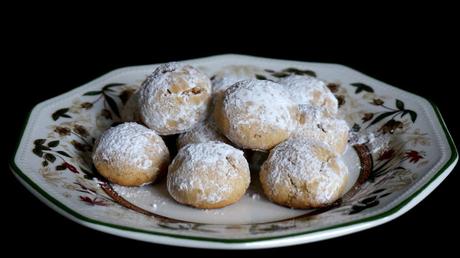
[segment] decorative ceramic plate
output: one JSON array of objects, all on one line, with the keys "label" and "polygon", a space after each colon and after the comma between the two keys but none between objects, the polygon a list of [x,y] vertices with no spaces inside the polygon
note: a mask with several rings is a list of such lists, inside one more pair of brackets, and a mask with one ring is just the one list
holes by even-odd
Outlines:
[{"label": "decorative ceramic plate", "polygon": [[[119,119],[120,110],[133,91],[157,65],[129,67],[116,70],[69,92],[41,103],[34,108],[29,117],[11,167],[18,179],[37,197],[59,213],[76,222],[91,228],[116,235],[149,242],[190,247],[239,249],[261,248],[292,245],[311,242],[352,233],[382,224],[402,215],[427,196],[450,172],[457,162],[458,156],[454,144],[436,107],[425,99],[371,78],[359,72],[341,65],[288,61],[236,55],[220,55],[206,58],[184,61],[197,67],[214,79],[212,75],[247,76],[262,80],[274,79],[292,74],[307,74],[327,81],[330,89],[338,98],[342,115],[356,134],[373,135],[387,140],[388,146],[379,150],[369,143],[350,145],[344,158],[352,177],[348,193],[331,207],[314,210],[302,210],[290,209],[273,204],[265,198],[258,185],[257,171],[253,172],[253,183],[244,197],[234,205],[214,210],[200,210],[178,204],[167,193],[164,182],[138,188],[128,188],[110,184],[99,177],[95,171],[91,162],[90,155],[95,138]],[[262,158],[261,153],[253,153],[250,160],[254,169]]]}]

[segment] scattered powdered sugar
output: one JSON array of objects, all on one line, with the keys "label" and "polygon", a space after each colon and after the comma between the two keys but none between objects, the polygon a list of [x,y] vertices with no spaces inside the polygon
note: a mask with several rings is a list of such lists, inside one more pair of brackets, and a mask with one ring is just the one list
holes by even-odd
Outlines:
[{"label": "scattered powdered sugar", "polygon": [[225,214],[226,213],[219,209],[211,209],[213,210],[208,209],[204,209],[204,212],[208,214],[210,213],[211,214],[215,216],[224,216]]},{"label": "scattered powdered sugar", "polygon": [[327,89],[326,83],[314,77],[308,76],[293,75],[286,77],[282,78],[277,82],[285,86],[290,95],[294,102],[298,104],[305,104],[325,108],[329,113],[333,115],[337,114],[338,110],[338,102],[336,98],[328,88]]},{"label": "scattered powdered sugar", "polygon": [[98,140],[97,140],[93,154],[93,159],[95,162],[99,161],[103,161],[115,166],[132,166],[147,171],[152,168],[153,163],[151,157],[153,155],[170,155],[162,139],[151,130],[139,124],[128,122],[111,128],[104,132]]},{"label": "scattered powdered sugar", "polygon": [[348,175],[348,170],[341,160],[330,151],[328,147],[320,142],[306,139],[290,139],[278,145],[271,151],[268,159],[264,164],[262,170],[267,179],[268,186],[275,192],[281,187],[292,189],[294,196],[304,195],[308,195],[308,198],[320,203],[327,203],[342,189],[346,182]]},{"label": "scattered powdered sugar", "polygon": [[238,82],[231,87],[227,89],[223,104],[223,108],[229,119],[232,126],[236,127],[247,124],[252,125],[257,125],[259,124],[266,125],[266,129],[280,129],[289,131],[293,131],[296,126],[296,118],[292,111],[296,109],[296,104],[291,99],[284,89],[282,85],[266,80],[247,80]]},{"label": "scattered powdered sugar", "polygon": [[229,145],[219,142],[208,142],[204,143],[190,144],[180,150],[176,157],[170,165],[167,180],[167,185],[169,193],[176,199],[175,191],[190,193],[198,193],[198,199],[211,203],[216,203],[225,199],[233,190],[233,182],[239,181],[243,178],[249,186],[250,177],[248,164],[243,155],[243,152]]},{"label": "scattered powdered sugar", "polygon": [[376,138],[374,133],[365,134],[354,132],[350,132],[350,135],[349,140],[350,144],[363,144],[370,143],[374,142]]},{"label": "scattered powdered sugar", "polygon": [[210,100],[212,87],[209,78],[203,73],[191,66],[177,63],[168,63],[159,66],[141,85],[139,101],[140,109],[140,116],[145,124],[162,135],[167,135],[181,133],[191,128],[197,123],[201,121],[205,118]]},{"label": "scattered powdered sugar", "polygon": [[166,204],[166,202],[161,200],[160,200],[153,202],[151,205],[151,206],[154,210],[161,209],[161,207],[165,206]]},{"label": "scattered powdered sugar", "polygon": [[136,198],[142,198],[146,196],[148,196],[147,195],[146,191],[141,188],[143,187],[130,187],[113,184],[112,186],[117,193],[122,197],[128,200],[130,200]]},{"label": "scattered powdered sugar", "polygon": [[[151,191],[143,187],[128,187],[115,184],[114,183],[113,187],[116,192],[122,197],[127,200],[133,203],[140,203],[145,204],[140,206],[146,206],[146,208],[151,208],[155,210],[160,209],[164,206],[166,206],[169,201],[165,196],[160,195],[156,194],[153,196]],[[152,187],[151,185],[146,187]]]},{"label": "scattered powdered sugar", "polygon": [[251,196],[252,199],[255,200],[260,200],[261,196],[257,193],[252,193]]},{"label": "scattered powdered sugar", "polygon": [[257,201],[261,199],[261,196],[258,191],[260,191],[255,188],[256,187],[251,187],[246,191],[245,195],[248,198],[254,201]]},{"label": "scattered powdered sugar", "polygon": [[358,144],[363,144],[367,145],[368,149],[369,149],[370,153],[379,153],[379,152],[388,148],[391,138],[390,134],[375,133],[371,132],[367,133],[350,132],[349,137],[349,142],[351,145]]},{"label": "scattered powdered sugar", "polygon": [[105,183],[106,182],[104,182],[100,180],[96,177],[94,177],[93,176],[92,181],[99,185],[101,185]]}]

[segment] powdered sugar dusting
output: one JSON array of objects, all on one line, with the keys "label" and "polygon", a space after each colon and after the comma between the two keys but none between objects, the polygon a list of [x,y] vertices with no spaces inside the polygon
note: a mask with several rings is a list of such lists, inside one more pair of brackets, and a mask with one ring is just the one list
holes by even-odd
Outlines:
[{"label": "powdered sugar dusting", "polygon": [[343,154],[346,150],[349,132],[349,127],[345,120],[340,119],[330,116],[328,112],[324,108],[307,105],[299,105],[300,115],[300,123],[294,137],[297,137],[315,140],[319,140],[330,147],[336,154]]},{"label": "powdered sugar dusting", "polygon": [[286,93],[281,85],[270,81],[262,80],[246,80],[239,82],[227,89],[223,104],[224,112],[229,116],[230,124],[234,127],[245,124],[256,125],[258,124],[267,125],[263,128],[270,129],[280,129],[289,131],[293,131],[296,126],[296,120],[291,111],[295,108],[295,104]]},{"label": "powdered sugar dusting", "polygon": [[376,133],[372,132],[365,133],[361,132],[359,133],[355,132],[351,132],[350,135],[350,144],[354,145],[355,144],[366,144],[371,154],[372,153],[378,153],[388,148],[389,145],[392,137],[391,134]]},{"label": "powdered sugar dusting", "polygon": [[[232,182],[239,180],[242,176],[247,179],[247,185],[249,185],[250,178],[249,173],[249,167],[243,155],[243,152],[229,145],[218,142],[208,142],[204,143],[190,144],[181,149],[174,160],[170,165],[167,180],[167,184],[168,190],[175,199],[174,191],[189,192],[197,192],[200,199],[209,203],[216,203],[225,199],[233,190]],[[235,168],[242,168],[242,170],[248,172],[242,175],[240,170]]]},{"label": "powdered sugar dusting", "polygon": [[253,193],[250,195],[251,199],[256,200],[260,200],[261,196],[257,193]]},{"label": "powdered sugar dusting", "polygon": [[[150,191],[152,186],[138,187],[127,187],[114,184],[113,187],[114,189],[120,196],[133,203],[139,203],[141,207],[148,209],[152,209],[154,210],[161,209],[171,203],[171,201],[169,197],[160,193]],[[153,187],[159,187],[158,185]]]},{"label": "powdered sugar dusting", "polygon": [[190,129],[197,123],[203,120],[206,116],[211,94],[211,83],[208,77],[204,74],[191,66],[177,63],[168,63],[160,66],[150,75],[146,79],[142,84],[140,91],[140,96],[139,100],[140,106],[140,114],[143,122],[148,126],[162,135],[166,135],[180,133]]},{"label": "powdered sugar dusting", "polygon": [[100,160],[116,166],[131,166],[136,167],[142,170],[148,171],[153,168],[153,163],[151,157],[153,155],[169,156],[169,153],[162,139],[151,130],[143,126],[136,123],[125,123],[109,129],[103,133],[96,143],[94,152],[93,153],[93,160],[96,162]]},{"label": "powdered sugar dusting", "polygon": [[298,104],[305,104],[325,108],[329,113],[333,115],[337,114],[338,110],[338,102],[334,95],[330,91],[327,87],[325,82],[310,76],[291,75],[287,77],[282,78],[277,82],[285,86],[290,95],[294,102]]},{"label": "powdered sugar dusting", "polygon": [[[278,145],[272,150],[268,159],[264,164],[262,170],[268,171],[266,181],[271,189],[276,192],[278,187],[287,187],[294,191],[293,196],[306,195],[310,199],[320,203],[328,203],[343,187],[347,177],[348,171],[343,162],[339,159],[329,150],[327,146],[319,142],[305,139],[290,139]],[[334,171],[333,166],[334,162],[339,167],[338,171]]]}]

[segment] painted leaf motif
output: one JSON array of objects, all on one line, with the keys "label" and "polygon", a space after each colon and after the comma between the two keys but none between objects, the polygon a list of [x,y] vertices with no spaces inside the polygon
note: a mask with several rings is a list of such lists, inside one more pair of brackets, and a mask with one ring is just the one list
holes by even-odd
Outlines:
[{"label": "painted leaf motif", "polygon": [[59,144],[59,140],[54,140],[56,141],[52,141],[47,144],[49,148],[50,147],[52,148],[58,146]]},{"label": "painted leaf motif", "polygon": [[102,93],[102,91],[90,91],[85,93],[84,92],[83,96],[93,96],[98,95]]},{"label": "painted leaf motif", "polygon": [[43,154],[42,150],[38,148],[34,148],[32,151],[34,154],[41,158],[43,155]]},{"label": "painted leaf motif", "polygon": [[72,158],[71,157],[68,153],[67,153],[64,151],[57,151],[57,153],[66,157]]},{"label": "painted leaf motif", "polygon": [[355,94],[357,94],[363,91],[369,92],[372,93],[374,92],[373,88],[368,85],[365,85],[367,84],[356,82],[358,83],[351,83],[350,85],[354,86],[355,88],[356,86]]},{"label": "painted leaf motif", "polygon": [[390,192],[386,193],[385,193],[379,196],[379,198],[382,198],[387,196],[391,194]]},{"label": "painted leaf motif", "polygon": [[104,91],[105,91],[111,88],[119,86],[126,85],[123,83],[111,83],[106,85],[101,89]]},{"label": "painted leaf motif", "polygon": [[271,75],[278,78],[283,78],[289,76],[289,73],[283,72],[276,72]]},{"label": "painted leaf motif", "polygon": [[400,111],[392,111],[390,112],[386,112],[382,114],[381,114],[374,119],[370,124],[368,127],[377,123],[385,118],[394,114]]},{"label": "painted leaf motif", "polygon": [[412,122],[414,123],[417,117],[417,113],[411,110],[405,110],[401,113],[400,117],[402,118],[408,114],[409,114]]},{"label": "painted leaf motif", "polygon": [[66,114],[69,110],[69,108],[62,108],[64,109],[60,109],[56,111],[52,114],[52,117],[54,121],[58,120],[61,117],[70,118],[72,117]]},{"label": "painted leaf motif", "polygon": [[67,170],[68,169],[72,172],[78,174],[79,174],[78,170],[72,165],[66,162],[66,163],[63,164],[66,166]]},{"label": "painted leaf motif", "polygon": [[377,198],[377,196],[374,196],[366,198],[365,199],[360,202],[366,204],[367,204],[372,202],[376,200]]},{"label": "painted leaf motif", "polygon": [[310,70],[306,70],[305,72],[304,70],[304,74],[308,75],[312,77],[316,77],[317,76],[315,72]]},{"label": "painted leaf motif", "polygon": [[115,114],[116,115],[119,117],[120,117],[120,115],[118,107],[114,99],[108,95],[106,94],[104,94],[104,96],[108,104],[111,109]]},{"label": "painted leaf motif", "polygon": [[401,100],[397,99],[396,100],[396,107],[400,110],[404,110],[404,104]]},{"label": "painted leaf motif", "polygon": [[417,117],[417,113],[411,110],[408,110],[410,116],[413,123],[415,123]]},{"label": "painted leaf motif", "polygon": [[264,76],[259,74],[257,74],[255,75],[256,79],[261,80],[266,80],[268,79]]},{"label": "painted leaf motif", "polygon": [[66,169],[66,166],[63,164],[56,166],[56,168],[54,168],[58,171],[61,171]]},{"label": "painted leaf motif", "polygon": [[49,153],[45,153],[44,158],[48,161],[52,163],[56,160],[56,158],[53,154]]},{"label": "painted leaf motif", "polygon": [[41,145],[45,143],[46,141],[46,139],[36,139],[34,142],[35,145]]},{"label": "painted leaf motif", "polygon": [[84,196],[80,196],[80,200],[84,202],[89,205],[93,206],[95,205],[106,206],[107,204],[102,200],[95,197],[92,200],[90,197]]},{"label": "painted leaf motif", "polygon": [[316,77],[316,73],[314,71],[310,70],[303,70],[295,68],[287,68],[282,71],[285,72],[298,75],[306,75],[314,77]]},{"label": "painted leaf motif", "polygon": [[36,145],[35,148],[36,149],[43,151],[47,151],[52,150],[48,147],[43,145]]}]

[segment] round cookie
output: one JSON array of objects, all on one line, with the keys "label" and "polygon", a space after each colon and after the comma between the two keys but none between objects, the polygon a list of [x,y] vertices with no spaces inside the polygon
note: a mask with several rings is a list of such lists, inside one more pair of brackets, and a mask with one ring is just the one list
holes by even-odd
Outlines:
[{"label": "round cookie", "polygon": [[170,159],[168,150],[161,137],[151,130],[137,123],[123,123],[104,132],[96,142],[92,156],[93,162],[99,173],[110,181],[117,184],[127,186],[138,186],[154,182],[158,177],[167,171],[167,167]]},{"label": "round cookie", "polygon": [[229,143],[228,139],[220,133],[216,127],[215,123],[211,120],[207,120],[197,125],[189,131],[179,135],[177,139],[177,148],[180,149],[189,144],[197,143],[201,143],[213,141],[217,141],[225,143]]},{"label": "round cookie", "polygon": [[236,83],[225,91],[224,95],[216,104],[214,111],[214,118],[219,129],[227,138],[240,147],[244,148],[264,151],[270,149],[279,143],[287,139],[296,129],[299,112],[297,105],[293,102],[285,91],[282,85],[266,80],[245,80]]},{"label": "round cookie", "polygon": [[314,208],[323,207],[333,203],[343,194],[348,178],[348,170],[344,163],[326,146],[319,142],[301,139],[289,139],[272,149],[268,158],[262,166],[260,173],[260,179],[264,192],[269,199],[275,203],[293,208]]},{"label": "round cookie", "polygon": [[146,78],[141,87],[139,101],[140,106],[139,110],[141,119],[143,123],[161,135],[168,135],[182,133],[192,128],[198,123],[205,119],[208,110],[208,106],[211,99],[211,82],[207,76],[192,66],[175,63],[168,63],[159,66],[153,73]]},{"label": "round cookie", "polygon": [[325,108],[319,108],[307,105],[299,105],[300,114],[299,125],[296,132],[292,137],[297,137],[314,140],[318,140],[329,146],[332,151],[341,156],[346,150],[349,137],[349,128],[347,124],[344,120],[333,117],[330,116],[328,112],[323,109]]},{"label": "round cookie", "polygon": [[292,75],[287,77],[282,78],[277,82],[285,86],[291,97],[297,104],[304,104],[311,105],[317,107],[322,107],[332,115],[336,115],[338,111],[338,102],[336,98],[328,88],[324,82],[313,77],[309,76]]},{"label": "round cookie", "polygon": [[177,202],[199,208],[220,208],[231,204],[239,200],[244,194],[250,183],[250,175],[248,163],[244,157],[243,152],[229,145],[219,142],[208,142],[204,143],[190,144],[180,150],[169,167],[167,178],[167,189],[171,195]]},{"label": "round cookie", "polygon": [[139,90],[137,90],[137,91],[133,93],[124,106],[120,114],[122,123],[123,122],[140,122],[141,120],[139,108],[139,96],[140,98]]}]

